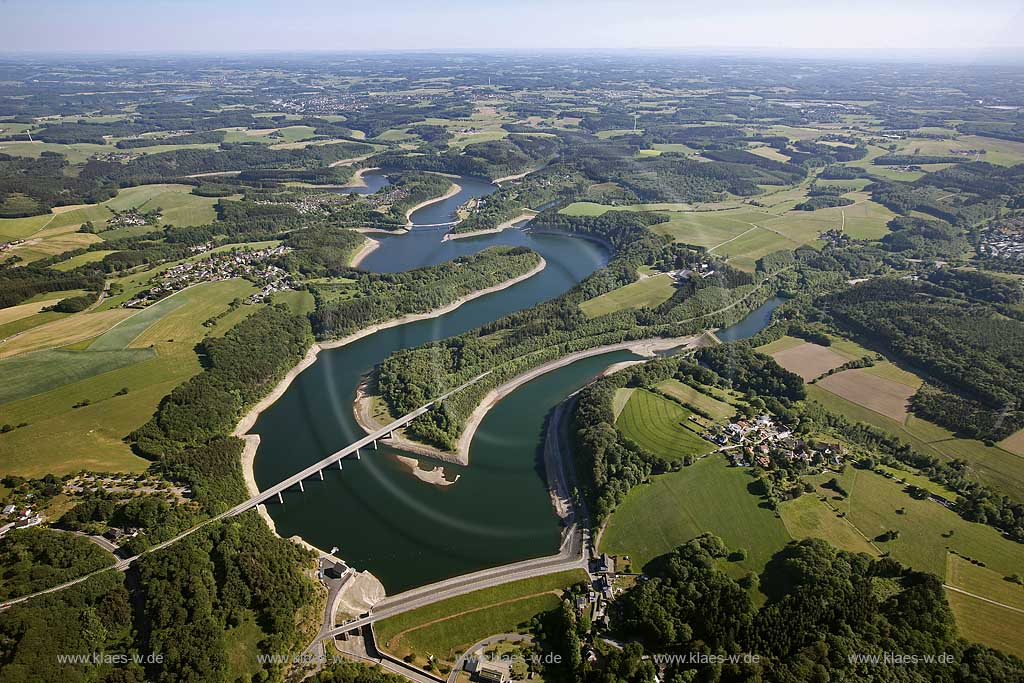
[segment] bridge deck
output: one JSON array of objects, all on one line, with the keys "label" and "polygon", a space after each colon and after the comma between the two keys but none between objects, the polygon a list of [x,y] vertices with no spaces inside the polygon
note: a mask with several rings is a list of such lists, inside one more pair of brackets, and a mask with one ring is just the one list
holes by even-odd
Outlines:
[{"label": "bridge deck", "polygon": [[342,449],[309,466],[288,478],[270,487],[226,512],[223,516],[233,516],[239,514],[274,497],[309,477],[378,440],[409,423],[416,418],[431,410],[434,406],[453,394],[475,383],[488,374],[488,371],[454,388],[417,409],[401,417],[378,430],[356,441]]}]

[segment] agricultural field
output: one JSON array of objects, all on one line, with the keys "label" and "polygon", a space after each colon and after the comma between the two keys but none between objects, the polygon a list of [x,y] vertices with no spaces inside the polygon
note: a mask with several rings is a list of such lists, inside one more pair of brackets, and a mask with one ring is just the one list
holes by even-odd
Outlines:
[{"label": "agricultural field", "polygon": [[902,423],[908,416],[908,400],[917,392],[917,387],[898,382],[875,373],[871,373],[866,368],[842,371],[820,380],[816,383],[829,392]]},{"label": "agricultural field", "polygon": [[842,366],[848,359],[827,347],[808,342],[804,343],[770,353],[771,357],[784,368],[799,375],[807,382],[835,368]]},{"label": "agricultural field", "polygon": [[109,208],[121,211],[133,208],[143,212],[158,209],[162,212],[158,222],[162,225],[190,226],[209,224],[217,218],[214,208],[218,198],[202,197],[191,194],[192,187],[187,185],[158,184],[140,186],[121,190],[118,195],[104,204]]},{"label": "agricultural field", "polygon": [[968,462],[970,471],[980,482],[1011,495],[1024,495],[1024,474],[1021,457],[999,447],[988,447],[978,440],[957,438],[953,433],[935,424],[910,415],[902,422],[893,419],[840,397],[816,385],[807,386],[808,398],[818,402],[831,411],[842,415],[851,420],[867,423],[894,435],[910,444],[916,451],[945,460],[962,459]]},{"label": "agricultural field", "polygon": [[734,564],[744,571],[760,572],[771,556],[792,539],[785,526],[749,489],[754,480],[748,470],[729,466],[723,456],[709,456],[679,471],[656,476],[629,492],[610,517],[600,539],[600,551],[615,555],[629,555],[635,572],[651,560],[705,532],[716,534],[733,550],[742,548],[747,551],[746,558]]},{"label": "agricultural field", "polygon": [[52,228],[48,227],[33,234],[22,243],[11,248],[5,253],[18,256],[25,263],[30,263],[51,256],[77,249],[85,248],[94,243],[100,242],[101,238],[96,235],[76,232],[75,228]]},{"label": "agricultural field", "polygon": [[140,319],[148,324],[133,325],[128,318],[123,329],[113,324],[134,312],[118,308],[101,312],[76,314],[35,329],[0,346],[0,352],[11,343],[54,326],[76,328],[92,318],[101,318],[102,326],[75,334],[63,333],[59,347],[93,338],[108,350],[99,351],[77,343],[74,350],[40,351],[13,357],[27,368],[40,353],[62,353],[75,363],[63,363],[44,378],[48,384],[26,372],[16,386],[19,392],[32,394],[3,404],[4,422],[29,424],[0,436],[0,471],[27,476],[41,476],[49,472],[60,474],[85,469],[108,471],[142,471],[149,463],[133,454],[122,438],[150,418],[161,400],[177,385],[202,369],[194,347],[206,334],[221,335],[258,307],[242,306],[220,319],[212,329],[201,323],[227,310],[232,299],[245,297],[254,291],[253,285],[242,279],[198,285],[175,296],[176,305],[155,309],[160,314]]},{"label": "agricultural field", "polygon": [[814,495],[804,495],[796,499],[784,502],[779,505],[779,513],[788,533],[795,539],[816,538],[825,539],[838,548],[851,552],[859,552],[878,557],[882,552],[853,525],[827,504]]},{"label": "agricultural field", "polygon": [[0,359],[7,358],[20,354],[52,348],[58,348],[97,336],[122,320],[132,315],[133,311],[118,308],[104,311],[85,312],[55,320],[47,324],[29,329],[0,343]]},{"label": "agricultural field", "polygon": [[1008,581],[996,572],[974,564],[957,555],[949,554],[946,583],[971,595],[948,589],[946,596],[955,615],[960,632],[965,638],[1001,649],[1024,658],[1024,640],[1021,636],[1024,631],[1024,587]]},{"label": "agricultural field", "polygon": [[999,443],[999,446],[1005,450],[1017,455],[1024,457],[1024,430],[1020,430]]},{"label": "agricultural field", "polygon": [[701,419],[692,412],[675,402],[643,389],[638,389],[633,393],[616,421],[616,426],[625,436],[656,456],[667,461],[678,461],[687,456],[695,457],[710,452],[715,445],[699,436],[702,426],[694,421]]},{"label": "agricultural field", "polygon": [[736,408],[728,402],[713,397],[689,385],[674,379],[669,379],[658,384],[657,389],[687,404],[694,406],[710,415],[717,421],[732,418],[736,413]]},{"label": "agricultural field", "polygon": [[[890,553],[893,558],[916,569],[936,574],[948,584],[989,600],[1019,608],[1024,599],[1021,588],[1004,580],[1024,567],[1024,546],[1006,539],[989,526],[965,521],[954,512],[932,501],[914,499],[904,492],[901,484],[870,471],[848,468],[837,480],[849,495],[844,497],[829,489],[819,487],[816,492],[782,504],[780,512],[792,532],[820,536],[837,545],[849,544],[853,537],[833,521],[830,516],[852,526],[860,536],[880,551]],[[1009,651],[1020,652],[1024,647],[1024,631],[993,633],[984,620],[972,616],[982,600],[948,591],[947,595],[954,610],[963,633],[984,643],[1005,648],[1000,639],[1010,645]],[[987,617],[1002,620],[1016,620],[1018,612],[986,602]],[[878,536],[891,530],[900,531],[895,539],[881,541]],[[820,484],[832,475],[807,478]],[[983,568],[963,558],[983,563]]]},{"label": "agricultural field", "polygon": [[451,663],[472,644],[490,635],[516,631],[520,625],[539,613],[553,609],[559,605],[562,591],[573,584],[590,581],[583,570],[571,570],[565,572],[513,582],[441,601],[379,622],[374,627],[377,644],[399,657],[414,653],[424,660],[423,653],[431,653]]},{"label": "agricultural field", "polygon": [[580,308],[590,319],[621,310],[645,307],[654,307],[670,298],[675,291],[675,283],[672,277],[666,274],[644,278],[620,288],[581,303]]}]

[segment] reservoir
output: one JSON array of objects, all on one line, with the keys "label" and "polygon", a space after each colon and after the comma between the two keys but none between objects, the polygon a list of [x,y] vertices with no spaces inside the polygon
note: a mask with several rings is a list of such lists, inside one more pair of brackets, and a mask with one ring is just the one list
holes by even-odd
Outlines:
[{"label": "reservoir", "polygon": [[[561,526],[552,509],[538,455],[545,417],[552,407],[611,363],[634,357],[623,352],[585,359],[526,384],[498,404],[484,419],[470,448],[470,467],[444,465],[449,480],[460,477],[454,486],[438,486],[415,479],[386,449],[364,452],[361,460],[346,458],[343,471],[326,469],[323,483],[317,477],[304,482],[305,493],[287,492],[283,505],[271,504],[267,508],[281,537],[298,535],[325,551],[338,546],[338,555],[360,570],[370,570],[383,582],[389,594],[458,574],[557,552]],[[352,403],[361,377],[393,352],[460,333],[562,294],[608,261],[608,254],[595,243],[561,235],[532,235],[516,229],[467,239],[442,241],[446,228],[415,228],[406,235],[375,236],[382,244],[360,264],[367,270],[394,272],[439,263],[495,245],[524,245],[543,255],[548,267],[530,279],[472,301],[443,316],[384,330],[345,346],[321,352],[316,363],[298,376],[281,398],[261,414],[252,431],[262,438],[253,469],[258,485],[263,489],[364,435],[352,415]],[[414,213],[414,224],[449,222],[456,208],[469,199],[495,191],[487,181],[459,178],[460,193]]]},{"label": "reservoir", "polygon": [[[637,357],[625,351],[587,358],[537,378],[514,391],[490,410],[474,436],[468,467],[443,464],[448,481],[460,477],[454,485],[440,486],[415,479],[386,446],[364,452],[361,461],[346,457],[343,470],[326,469],[322,483],[317,477],[304,481],[305,493],[286,492],[283,503],[266,506],[281,537],[298,535],[325,551],[337,546],[337,554],[359,570],[369,570],[381,580],[389,594],[464,573],[558,552],[561,527],[549,499],[540,453],[546,416],[555,405],[613,363]],[[559,296],[606,263],[609,255],[596,243],[563,235],[526,233],[518,229],[458,240],[442,240],[446,228],[415,228],[403,235],[374,235],[382,244],[361,263],[361,269],[392,273],[435,264],[494,245],[524,245],[540,253],[548,263],[542,272],[511,287],[471,301],[445,315],[381,331],[340,348],[321,351],[316,363],[299,375],[280,399],[262,413],[251,431],[260,435],[261,441],[253,471],[261,490],[365,435],[351,414],[355,391],[362,376],[395,351],[456,335],[501,317]],[[449,222],[459,204],[496,190],[490,182],[464,177],[456,180],[462,189],[456,196],[414,212],[414,226]],[[764,327],[774,306],[765,312],[763,306],[736,325],[718,334],[743,339]]]},{"label": "reservoir", "polygon": [[363,186],[329,188],[325,191],[342,194],[372,194],[389,184],[389,180],[383,172],[378,170],[374,171],[367,171],[361,176],[364,184]]}]

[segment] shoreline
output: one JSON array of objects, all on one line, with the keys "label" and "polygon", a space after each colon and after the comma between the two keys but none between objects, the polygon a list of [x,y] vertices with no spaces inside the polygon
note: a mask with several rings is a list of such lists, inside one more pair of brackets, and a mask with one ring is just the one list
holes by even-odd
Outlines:
[{"label": "shoreline", "polygon": [[471,293],[457,299],[450,304],[422,314],[412,314],[375,324],[340,339],[313,343],[305,355],[278,383],[273,390],[250,409],[237,423],[232,435],[245,441],[241,462],[246,486],[251,497],[260,494],[254,476],[254,462],[259,443],[259,435],[249,433],[263,411],[275,403],[287,390],[296,377],[316,362],[319,351],[341,347],[385,329],[437,317],[454,310],[474,299],[506,288],[530,278],[542,271],[548,265],[542,257],[536,267],[524,274],[488,288]]},{"label": "shoreline", "polygon": [[365,241],[358,251],[353,254],[349,261],[349,266],[355,268],[371,253],[381,245],[380,241],[365,236]]},{"label": "shoreline", "polygon": [[540,167],[532,168],[524,172],[503,177],[490,181],[497,186],[501,183],[522,178],[532,173],[533,173],[538,171],[545,167],[541,166]]},{"label": "shoreline", "polygon": [[589,234],[565,231],[541,227],[541,228],[530,229],[530,232],[537,234],[545,234],[575,237],[590,241],[599,244],[612,253],[616,251],[615,247],[605,239]]},{"label": "shoreline", "polygon": [[446,479],[443,466],[437,465],[431,470],[425,470],[420,467],[420,463],[418,459],[396,455],[394,457],[416,478],[423,482],[439,486],[449,486],[455,484],[461,476],[460,473],[456,475],[455,479],[451,480]]},{"label": "shoreline", "polygon": [[[406,438],[402,428],[392,433],[391,437],[380,441],[394,448],[422,457],[429,458],[450,464],[465,465],[469,463],[459,461],[456,454],[444,451],[432,446]],[[355,398],[353,402],[353,416],[359,426],[368,434],[381,429],[387,422],[381,422],[372,416],[372,397],[365,392],[369,378],[365,375],[357,388]]]},{"label": "shoreline", "polygon": [[694,346],[705,337],[705,332],[686,337],[664,338],[653,338],[634,340],[596,347],[576,352],[554,359],[504,382],[487,393],[470,415],[458,440],[457,454],[467,460],[472,439],[485,416],[498,402],[516,389],[532,380],[552,371],[586,358],[622,350],[628,350],[642,356],[653,357],[656,352],[683,346]]},{"label": "shoreline", "polygon": [[405,215],[407,228],[413,227],[412,214],[421,209],[436,203],[444,201],[458,194],[463,188],[457,183],[453,182],[448,191],[443,195],[426,200],[407,210]]},{"label": "shoreline", "polygon": [[494,228],[457,233],[453,232],[446,233],[441,241],[445,241],[461,239],[496,233],[515,227],[518,222],[533,220],[538,213],[531,210],[525,210],[515,217],[505,221]]},{"label": "shoreline", "polygon": [[364,168],[359,168],[348,182],[340,186],[341,187],[351,188],[356,187],[366,187],[367,185],[362,176],[367,172],[380,170],[380,167],[366,167]]}]

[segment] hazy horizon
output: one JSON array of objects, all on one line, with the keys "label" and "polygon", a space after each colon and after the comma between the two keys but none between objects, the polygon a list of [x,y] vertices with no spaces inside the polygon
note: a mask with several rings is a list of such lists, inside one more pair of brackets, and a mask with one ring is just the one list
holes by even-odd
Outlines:
[{"label": "hazy horizon", "polygon": [[0,0],[0,11],[6,19],[0,27],[0,50],[4,55],[37,54],[282,53],[372,51],[603,50],[647,50],[727,54],[774,54],[785,56],[1015,62],[1024,60],[1024,41],[1018,29],[1024,24],[1024,8],[1018,3],[1001,0],[940,8],[921,0],[898,3],[866,0],[857,4],[825,3],[808,8],[793,0],[765,4],[745,0],[711,8],[689,1],[650,0],[589,2],[566,0],[555,5],[523,0],[513,7],[461,0],[448,0],[428,6],[403,0],[377,4],[339,4],[315,0],[295,0],[285,5],[267,0],[230,0],[212,5],[196,0],[153,0],[144,4],[117,0],[102,2]]}]

